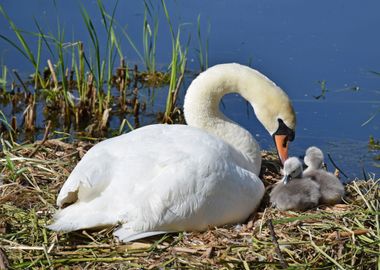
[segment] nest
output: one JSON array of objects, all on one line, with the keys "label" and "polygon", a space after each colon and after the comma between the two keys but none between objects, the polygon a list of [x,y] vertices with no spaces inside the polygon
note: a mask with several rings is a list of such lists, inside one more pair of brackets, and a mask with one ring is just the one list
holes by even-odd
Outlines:
[{"label": "nest", "polygon": [[[92,144],[80,141],[69,144],[59,140],[47,140],[28,145],[12,145],[6,141],[2,141],[3,152],[0,157],[2,166],[2,177],[0,185],[0,268],[23,269],[27,268],[42,269],[48,268],[61,269],[185,269],[189,268],[202,269],[275,269],[279,268],[304,269],[378,269],[380,258],[379,188],[376,180],[363,181],[358,180],[346,185],[347,196],[343,204],[339,204],[332,207],[323,206],[304,212],[280,211],[269,206],[267,196],[263,201],[258,212],[241,225],[210,228],[205,232],[181,232],[142,240],[128,244],[118,242],[112,235],[113,227],[98,231],[84,230],[65,234],[49,231],[44,227],[50,223],[55,209],[55,200],[60,188],[75,165]],[[279,166],[274,155],[263,151],[263,168],[261,176],[268,191],[279,178],[278,172]]]}]

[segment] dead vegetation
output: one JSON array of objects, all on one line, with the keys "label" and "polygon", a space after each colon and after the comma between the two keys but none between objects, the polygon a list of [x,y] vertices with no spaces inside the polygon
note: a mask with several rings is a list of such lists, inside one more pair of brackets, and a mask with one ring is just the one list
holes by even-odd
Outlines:
[{"label": "dead vegetation", "polygon": [[[379,186],[374,179],[367,181],[356,181],[346,186],[347,196],[345,203],[330,207],[323,206],[308,212],[282,212],[270,207],[267,198],[264,199],[259,212],[242,225],[211,228],[205,232],[187,232],[167,235],[128,244],[118,242],[112,235],[112,228],[99,231],[79,231],[67,234],[57,234],[46,229],[55,210],[55,199],[62,184],[77,162],[93,143],[78,141],[68,143],[58,139],[37,142],[29,145],[13,145],[6,141],[2,140],[0,194],[0,268],[23,269],[152,269],[158,268],[165,269],[277,269],[281,268],[300,269],[378,269],[380,263]],[[262,177],[268,190],[278,177],[278,166],[273,155],[269,153],[263,153],[264,159]]]}]

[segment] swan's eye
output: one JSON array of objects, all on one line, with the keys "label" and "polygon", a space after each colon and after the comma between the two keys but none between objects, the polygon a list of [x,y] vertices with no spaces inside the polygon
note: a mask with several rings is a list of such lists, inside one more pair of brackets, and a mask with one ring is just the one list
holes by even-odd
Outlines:
[{"label": "swan's eye", "polygon": [[295,132],[286,125],[282,119],[277,119],[278,121],[278,128],[276,132],[273,134],[282,135],[286,135],[287,137],[287,141],[293,141],[295,137]]}]

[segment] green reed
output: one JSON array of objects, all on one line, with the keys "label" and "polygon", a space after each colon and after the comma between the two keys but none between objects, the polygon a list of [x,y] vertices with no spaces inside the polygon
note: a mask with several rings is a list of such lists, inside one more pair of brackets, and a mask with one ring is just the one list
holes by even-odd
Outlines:
[{"label": "green reed", "polygon": [[[54,83],[54,89],[44,89],[47,87],[47,83],[42,80],[41,87],[44,91],[45,95],[49,97],[51,101],[55,102],[59,101],[59,96],[63,95],[66,113],[69,113],[69,108],[74,108],[75,104],[70,92],[70,88],[67,76],[69,72],[68,68],[66,64],[66,54],[67,48],[73,47],[73,43],[65,43],[65,31],[60,25],[59,21],[57,21],[57,34],[56,38],[52,33],[45,34],[39,25],[37,21],[34,21],[39,31],[38,36],[38,59],[40,59],[41,49],[43,40],[49,50],[52,57],[57,59],[55,65],[52,64],[50,60],[48,60],[48,66],[50,70],[52,79]],[[39,73],[39,60],[35,74]]]},{"label": "green reed", "polygon": [[[59,24],[58,27],[58,38],[55,43],[58,55],[58,63],[57,65],[61,75],[61,81],[63,92],[65,103],[65,104],[71,106],[69,107],[74,107],[75,105],[73,100],[69,92],[69,87],[67,78],[66,73],[65,57],[64,46],[64,37],[65,33],[63,28],[61,31]],[[71,44],[67,45],[71,47]],[[67,105],[66,108],[68,109]]]},{"label": "green reed", "polygon": [[[45,89],[48,87],[49,82],[44,80],[40,74],[39,67],[40,69],[40,63],[42,46],[42,42],[44,43],[45,47],[49,52],[51,57],[55,59],[55,55],[52,48],[49,43],[48,39],[52,39],[53,40],[50,36],[45,35],[41,27],[36,19],[34,17],[34,22],[38,32],[36,35],[38,36],[38,42],[37,61],[37,65],[35,68],[35,74],[39,74],[34,76],[35,80],[35,83],[34,88],[36,89],[40,88]],[[38,78],[39,80],[40,85],[38,85]]]},{"label": "green reed", "polygon": [[0,83],[3,90],[4,91],[6,91],[7,79],[7,74],[8,70],[6,65],[2,65],[2,70],[1,68],[2,73],[0,79]]},{"label": "green reed", "polygon": [[[8,137],[10,141],[9,143],[11,147],[12,146],[14,145],[14,136],[15,132],[16,132],[12,126],[8,121],[6,116],[5,115],[1,109],[0,112],[0,122],[2,127],[5,127],[6,131],[7,132],[2,132],[0,136],[0,138],[2,141],[4,137]],[[4,147],[2,148],[1,148],[3,152],[5,151]]]},{"label": "green reed", "polygon": [[[153,16],[154,8],[151,2],[144,0],[144,10],[143,33],[143,37],[144,59],[145,67],[149,73],[156,73],[156,46],[158,33],[158,29],[159,23],[157,14],[156,12]],[[148,17],[153,20],[153,32],[151,26],[148,21]]]},{"label": "green reed", "polygon": [[[36,71],[38,70],[39,64],[40,59],[39,58],[40,54],[36,55],[38,56],[36,59],[31,49],[25,39],[22,32],[21,31],[15,24],[8,15],[3,8],[1,4],[0,6],[0,12],[7,21],[16,35],[18,41],[20,45],[16,45],[18,44],[16,42],[1,34],[0,33],[0,38],[9,43],[12,47],[16,49],[32,64]],[[35,75],[37,79],[36,80],[40,81],[41,85],[43,82],[42,78],[39,73],[38,71]],[[40,46],[39,49],[40,51]]]},{"label": "green reed", "polygon": [[[97,0],[97,6],[102,23],[103,29],[95,28],[94,18],[82,5],[80,11],[85,28],[89,38],[89,42],[85,44],[73,36],[68,40],[64,29],[57,20],[57,34],[46,32],[35,18],[34,22],[37,32],[25,32],[18,28],[0,5],[0,12],[6,19],[17,37],[16,42],[2,35],[0,37],[27,58],[34,68],[33,82],[37,101],[43,98],[48,109],[58,111],[58,117],[64,117],[65,125],[71,125],[71,116],[75,116],[76,124],[83,119],[82,115],[88,116],[95,121],[95,127],[105,128],[110,115],[112,105],[116,96],[112,91],[115,86],[119,91],[119,101],[121,111],[136,114],[136,106],[126,104],[126,92],[131,81],[139,82],[151,86],[169,84],[165,109],[165,122],[173,122],[171,117],[176,108],[176,101],[186,68],[190,35],[186,44],[181,43],[182,34],[181,25],[174,28],[164,0],[157,4],[149,0],[144,0],[144,15],[142,28],[143,40],[141,53],[127,32],[126,27],[120,25],[115,19],[118,8],[118,1],[109,12],[107,11],[101,0]],[[159,26],[159,12],[162,6],[169,26],[172,47],[172,53],[170,63],[166,72],[157,71],[156,62],[156,54]],[[127,40],[139,59],[144,63],[146,71],[140,72],[135,68],[133,78],[130,78],[130,70],[124,56],[119,36],[120,32]],[[30,81],[23,81],[15,70],[15,75],[26,92],[30,93]],[[3,65],[2,78],[0,84],[5,88],[6,84],[7,68]],[[32,37],[32,42],[36,42],[36,53],[32,51],[31,41],[26,42],[26,33]],[[100,31],[105,31],[107,39],[105,43],[100,42]],[[43,60],[42,53],[46,49],[50,54],[47,60]],[[121,65],[116,68],[115,62],[119,57]],[[205,53],[202,59],[208,59]],[[205,60],[203,66],[207,66],[207,61]],[[46,65],[44,61],[48,60]]]},{"label": "green reed", "polygon": [[169,28],[172,44],[172,54],[170,66],[170,80],[167,98],[164,118],[164,122],[172,122],[171,115],[173,111],[178,93],[184,74],[187,62],[187,58],[188,46],[190,40],[190,36],[186,47],[182,48],[180,40],[180,36],[181,32],[180,29],[181,27],[179,26],[176,34],[175,34],[173,25],[172,25],[170,17],[165,1],[161,0],[167,22],[168,22]]},{"label": "green reed", "polygon": [[91,44],[94,51],[94,57],[91,59],[94,59],[94,66],[87,62],[88,67],[91,71],[94,76],[95,81],[97,89],[98,107],[98,111],[100,114],[103,110],[103,94],[102,90],[104,71],[105,65],[105,61],[101,59],[100,49],[100,45],[97,32],[88,13],[82,5],[81,10],[82,17],[91,40]]},{"label": "green reed", "polygon": [[116,53],[117,53],[120,59],[123,59],[123,54],[121,48],[120,43],[115,33],[114,27],[115,21],[115,15],[118,4],[117,0],[112,10],[112,14],[110,16],[106,11],[101,0],[97,0],[98,7],[100,12],[105,30],[107,34],[106,50],[107,72],[107,92],[106,107],[108,108],[110,102],[111,96],[112,79]]},{"label": "green reed", "polygon": [[75,74],[76,81],[76,85],[80,102],[85,102],[87,98],[88,89],[85,84],[85,66],[84,51],[83,42],[77,42],[74,47],[73,45],[71,51],[71,67]]},{"label": "green reed", "polygon": [[203,47],[202,37],[201,30],[201,16],[199,13],[197,20],[197,30],[198,44],[199,48],[196,50],[198,54],[198,59],[200,66],[201,71],[203,71],[207,69],[209,65],[208,62],[209,39],[210,29],[210,24],[208,24],[206,41],[205,42],[205,47]]}]

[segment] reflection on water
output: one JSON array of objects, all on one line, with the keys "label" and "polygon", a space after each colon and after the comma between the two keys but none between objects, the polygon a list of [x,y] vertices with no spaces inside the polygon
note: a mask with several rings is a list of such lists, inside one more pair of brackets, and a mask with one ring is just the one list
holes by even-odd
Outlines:
[{"label": "reflection on water", "polygon": [[[184,39],[192,35],[188,68],[192,70],[199,70],[199,64],[197,60],[197,16],[201,14],[203,39],[206,39],[208,24],[212,27],[209,36],[209,65],[226,62],[250,63],[280,85],[289,95],[293,101],[298,118],[297,135],[296,140],[292,145],[292,154],[301,155],[306,147],[315,144],[331,155],[336,163],[351,177],[362,176],[362,168],[379,176],[380,169],[373,166],[373,153],[368,153],[366,144],[370,135],[380,138],[380,115],[364,126],[361,125],[380,109],[380,76],[370,71],[380,71],[380,35],[373,31],[375,26],[380,24],[380,2],[375,0],[362,1],[346,0],[309,2],[298,0],[283,1],[265,0],[253,1],[249,0],[235,1],[220,0],[206,1],[199,0],[183,1],[168,1],[168,8],[172,15],[173,24],[185,23],[182,28]],[[57,16],[61,26],[65,29],[67,41],[83,40],[85,44],[90,42],[80,14],[80,5],[83,4],[93,19],[95,28],[103,30],[101,18],[95,1],[48,1],[44,0],[32,1],[23,0],[16,3],[12,1],[5,1],[1,4],[19,27],[26,31],[36,31],[32,18],[38,19],[45,32],[57,32]],[[125,28],[138,47],[142,49],[142,28],[144,7],[142,1],[121,1],[115,16],[121,27]],[[273,147],[271,139],[252,116],[252,111],[247,115],[246,105],[233,95],[224,100],[226,114],[254,133],[264,148]],[[157,6],[160,27],[157,48],[157,63],[165,70],[170,59],[171,45],[167,25],[161,8]],[[0,40],[0,52],[1,62],[6,64],[10,69],[16,68],[25,76],[31,72],[32,67],[25,64],[25,59],[18,53],[4,42]],[[126,39],[120,40],[128,62],[142,64]],[[0,33],[10,37],[14,37],[4,18],[0,18]],[[321,86],[319,82],[325,80],[327,92],[324,99],[315,100],[314,96],[321,95]],[[161,110],[164,105],[159,99],[153,111]],[[142,119],[142,124],[150,123],[154,118],[147,115],[146,120]],[[43,52],[44,64],[50,56],[48,52]],[[111,11],[113,3],[105,2],[106,8]],[[105,35],[100,32],[100,39],[105,39]],[[185,85],[192,79],[188,78]]]}]

